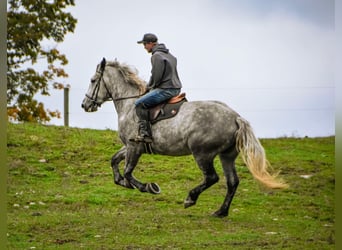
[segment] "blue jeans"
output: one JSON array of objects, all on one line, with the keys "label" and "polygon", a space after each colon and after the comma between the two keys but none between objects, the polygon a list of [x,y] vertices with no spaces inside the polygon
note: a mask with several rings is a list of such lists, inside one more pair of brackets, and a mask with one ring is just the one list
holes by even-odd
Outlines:
[{"label": "blue jeans", "polygon": [[180,93],[180,89],[158,89],[158,88],[152,90],[143,96],[136,100],[135,104],[136,106],[141,105],[145,108],[150,108],[159,104],[179,94]]}]

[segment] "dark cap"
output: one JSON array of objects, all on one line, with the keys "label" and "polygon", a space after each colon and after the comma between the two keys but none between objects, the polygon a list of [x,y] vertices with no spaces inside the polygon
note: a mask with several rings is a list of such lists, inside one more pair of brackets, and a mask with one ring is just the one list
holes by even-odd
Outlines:
[{"label": "dark cap", "polygon": [[153,42],[157,42],[158,40],[157,36],[151,33],[148,33],[144,34],[144,35],[142,40],[137,42],[138,44],[145,43]]}]

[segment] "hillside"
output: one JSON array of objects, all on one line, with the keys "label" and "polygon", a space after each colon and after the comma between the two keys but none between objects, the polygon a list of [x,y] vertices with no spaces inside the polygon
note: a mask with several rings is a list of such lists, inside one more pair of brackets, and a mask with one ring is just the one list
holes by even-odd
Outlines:
[{"label": "hillside", "polygon": [[169,157],[154,155],[143,155],[134,173],[136,177],[146,182],[157,182],[163,191],[158,195],[152,195],[114,185],[110,165],[111,156],[121,147],[116,131],[104,130],[105,131],[26,124],[8,124],[8,249],[70,249],[74,248],[97,249],[284,249],[334,249],[335,236],[334,225],[335,220],[334,211],[335,158],[334,137],[318,138],[282,138],[261,140],[269,160],[275,171],[281,171],[281,175],[290,185],[289,189],[272,193],[262,193],[239,157],[236,163],[240,184],[231,206],[228,218],[220,219],[209,216],[222,204],[226,188],[220,165],[217,160],[216,168],[221,177],[220,182],[203,193],[194,207],[183,209],[183,202],[189,190],[201,182],[203,178],[192,157]]}]

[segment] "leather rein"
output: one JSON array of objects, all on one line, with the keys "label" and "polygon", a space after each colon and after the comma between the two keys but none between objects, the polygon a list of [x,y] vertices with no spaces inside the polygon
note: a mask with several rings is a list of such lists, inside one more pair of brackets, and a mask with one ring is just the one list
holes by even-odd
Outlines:
[{"label": "leather rein", "polygon": [[[142,95],[142,94],[131,96],[114,98],[109,90],[105,81],[103,78],[103,75],[105,67],[105,63],[101,63],[100,71],[98,71],[96,72],[100,74],[100,76],[97,80],[95,87],[91,96],[90,96],[87,94],[84,95],[89,99],[96,105],[100,107],[103,102],[112,100],[115,101],[119,101],[124,100],[141,97]],[[98,93],[100,88],[101,82],[102,79],[103,83],[103,84],[106,90],[110,97],[110,99],[106,100],[104,100],[101,102],[98,101]]]}]

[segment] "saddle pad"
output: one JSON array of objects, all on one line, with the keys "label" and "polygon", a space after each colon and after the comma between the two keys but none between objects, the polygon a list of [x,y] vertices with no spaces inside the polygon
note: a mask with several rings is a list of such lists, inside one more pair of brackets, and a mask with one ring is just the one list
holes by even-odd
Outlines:
[{"label": "saddle pad", "polygon": [[151,124],[153,124],[161,120],[167,119],[173,117],[178,114],[179,109],[181,105],[185,102],[187,102],[187,100],[185,97],[184,99],[176,103],[170,103],[162,104],[150,109],[150,120]]}]

